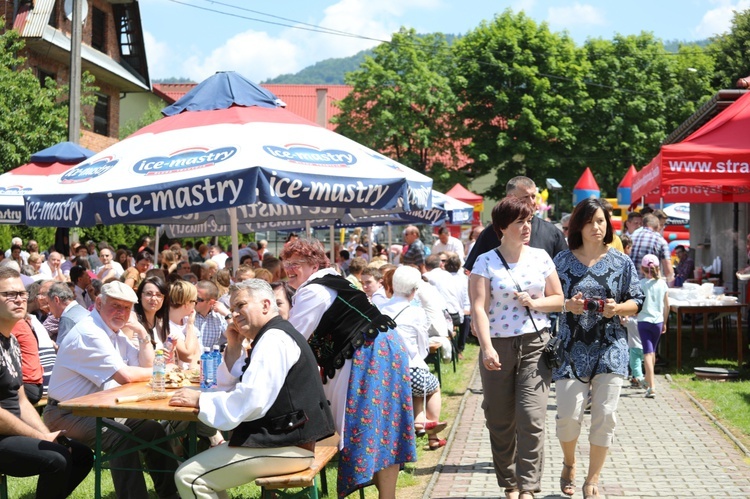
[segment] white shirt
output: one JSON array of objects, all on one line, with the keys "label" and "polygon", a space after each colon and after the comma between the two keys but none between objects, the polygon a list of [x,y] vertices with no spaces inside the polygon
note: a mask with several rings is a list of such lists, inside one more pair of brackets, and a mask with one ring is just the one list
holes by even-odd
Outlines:
[{"label": "white shirt", "polygon": [[223,431],[234,429],[242,422],[256,420],[264,416],[276,400],[290,370],[300,359],[301,351],[296,342],[282,330],[272,328],[266,331],[251,351],[251,363],[243,375],[242,368],[245,364],[246,354],[241,355],[233,366],[227,366],[226,362],[221,363],[217,372],[217,385],[220,391],[202,393],[200,397],[200,411],[198,417],[205,424]]},{"label": "white shirt", "polygon": [[375,306],[379,308],[389,300],[387,296],[383,287],[380,287],[374,292],[370,298],[370,302]]},{"label": "white shirt", "polygon": [[446,301],[434,286],[429,283],[420,283],[416,296],[427,315],[429,322],[429,336],[433,336],[448,337],[453,328],[452,322],[449,316],[447,318],[444,312],[447,308]]},{"label": "white shirt", "polygon": [[394,319],[397,325],[397,330],[406,347],[410,357],[409,366],[415,368],[429,369],[423,358],[429,353],[429,323],[424,309],[411,304],[405,297],[394,295],[381,309],[382,313]]},{"label": "white shirt", "polygon": [[98,311],[94,310],[91,315],[84,319],[67,334],[59,346],[57,358],[50,381],[49,396],[59,401],[65,401],[88,394],[119,386],[113,378],[116,372],[125,366],[139,366],[138,349],[132,346],[125,335],[120,331],[112,331],[103,321]]},{"label": "white shirt", "polygon": [[[116,278],[119,279],[124,272],[124,270],[119,262],[112,261],[109,265],[111,270],[113,270]],[[103,265],[96,268],[95,274],[99,275],[101,271],[106,267]]]},{"label": "white shirt", "polygon": [[214,261],[218,264],[219,269],[221,269],[225,268],[226,260],[230,257],[225,253],[223,252],[210,258]]},{"label": "white shirt", "polygon": [[442,252],[453,252],[457,254],[459,258],[462,265],[465,259],[464,251],[464,247],[461,241],[454,237],[449,236],[448,242],[444,244],[438,239],[433,245],[432,249],[432,253],[435,254]]},{"label": "white shirt", "polygon": [[91,310],[93,303],[92,299],[88,292],[76,285],[74,288],[74,292],[76,297],[76,301],[83,307],[88,310]]},{"label": "white shirt", "polygon": [[544,296],[547,276],[556,271],[555,266],[547,252],[539,248],[526,247],[518,262],[509,264],[510,274],[494,250],[481,254],[476,261],[471,273],[489,279],[489,293],[484,299],[490,301],[488,316],[490,337],[511,337],[528,333],[535,333],[536,328],[541,329],[550,326],[549,315],[532,309],[534,324],[530,319],[529,314],[517,299],[515,282],[532,296]]},{"label": "white shirt", "polygon": [[63,272],[61,268],[57,271],[53,273],[47,261],[46,261],[41,264],[40,269],[40,273],[50,278],[51,279],[55,279],[58,275],[63,275]]},{"label": "white shirt", "polygon": [[435,268],[424,274],[429,283],[433,285],[445,300],[448,312],[453,314],[458,313],[463,319],[463,314],[462,291],[457,280],[448,272],[440,268]]}]

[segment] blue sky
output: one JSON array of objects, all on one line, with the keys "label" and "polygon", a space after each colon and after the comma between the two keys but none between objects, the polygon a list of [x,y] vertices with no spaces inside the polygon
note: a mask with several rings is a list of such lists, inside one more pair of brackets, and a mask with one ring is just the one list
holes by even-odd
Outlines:
[{"label": "blue sky", "polygon": [[[356,0],[281,0],[274,2],[251,0],[141,0],[139,4],[145,33],[147,54],[152,78],[180,76],[200,81],[219,70],[234,70],[257,82],[286,73],[294,73],[323,59],[349,56],[386,40],[402,26],[414,28],[420,33],[437,32],[463,34],[507,9],[524,12],[538,22],[547,22],[553,31],[567,31],[579,45],[589,38],[611,38],[616,33],[633,35],[647,30],[664,40],[693,40],[706,38],[729,30],[733,10],[750,9],[750,0],[575,0]],[[358,36],[338,36],[312,31],[316,26]]]}]

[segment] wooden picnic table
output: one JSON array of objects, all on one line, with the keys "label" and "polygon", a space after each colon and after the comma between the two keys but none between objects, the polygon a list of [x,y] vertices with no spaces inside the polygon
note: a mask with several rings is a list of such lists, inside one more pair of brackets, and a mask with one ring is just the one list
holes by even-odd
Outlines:
[{"label": "wooden picnic table", "polygon": [[[166,452],[159,445],[166,440],[175,439],[184,436],[188,437],[187,457],[193,457],[197,452],[197,436],[198,408],[193,408],[169,406],[169,398],[125,403],[116,403],[118,397],[134,396],[151,393],[151,389],[147,382],[135,382],[94,393],[59,403],[59,407],[70,411],[77,416],[95,417],[97,422],[96,430],[95,459],[94,467],[95,473],[95,499],[101,499],[101,473],[103,463],[123,453],[104,455],[102,451],[102,432],[106,428],[116,431],[125,437],[135,440],[140,444],[132,448],[129,452],[150,448],[162,453]],[[122,433],[108,424],[105,419],[126,418],[178,421],[189,421],[187,430],[168,434],[165,438],[152,441],[145,441],[127,433]],[[169,397],[175,390],[166,390]],[[191,389],[199,389],[198,385],[191,385]],[[179,460],[180,456],[172,456]]]}]

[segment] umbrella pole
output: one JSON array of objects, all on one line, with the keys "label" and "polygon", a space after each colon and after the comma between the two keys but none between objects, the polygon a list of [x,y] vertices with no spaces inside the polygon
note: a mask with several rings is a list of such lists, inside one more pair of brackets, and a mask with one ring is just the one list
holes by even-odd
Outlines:
[{"label": "umbrella pole", "polygon": [[368,228],[368,261],[372,261],[373,249],[373,229],[371,225]]},{"label": "umbrella pole", "polygon": [[332,222],[329,228],[330,238],[330,260],[331,264],[335,267],[336,256],[335,253],[335,224]]},{"label": "umbrella pole", "polygon": [[388,253],[387,251],[388,258],[388,262],[392,264],[393,260],[391,253],[392,239],[392,225],[389,224],[387,227],[388,231]]},{"label": "umbrella pole", "polygon": [[232,274],[234,275],[239,267],[239,259],[238,226],[237,212],[235,207],[231,207],[228,211],[229,212],[230,228],[231,239],[232,249],[232,263],[233,261]]},{"label": "umbrella pole", "polygon": [[161,225],[156,227],[155,241],[154,254],[154,265],[158,268],[162,268],[159,262],[160,246],[160,235],[162,227]]}]

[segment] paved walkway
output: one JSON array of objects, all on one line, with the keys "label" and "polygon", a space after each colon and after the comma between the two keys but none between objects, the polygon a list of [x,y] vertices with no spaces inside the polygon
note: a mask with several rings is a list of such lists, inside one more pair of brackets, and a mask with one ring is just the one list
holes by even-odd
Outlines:
[{"label": "paved walkway", "polygon": [[[736,498],[750,497],[750,461],[678,388],[670,387],[664,377],[658,376],[659,392],[657,399],[644,399],[644,391],[624,387],[618,410],[618,430],[600,481],[600,494],[607,499],[618,498],[658,497],[663,498],[711,497]],[[481,407],[482,395],[473,391],[481,389],[481,381],[476,370],[462,403],[458,417],[449,437],[449,442],[423,499],[504,497],[494,475],[488,436]],[[553,384],[547,410],[546,455],[542,491],[536,498],[569,497],[561,495],[558,482],[561,469],[562,453],[555,437],[555,416],[556,404]],[[587,464],[588,438],[582,438],[578,447],[579,465],[576,498],[580,498]],[[587,413],[582,435],[587,435],[590,418]]]}]

